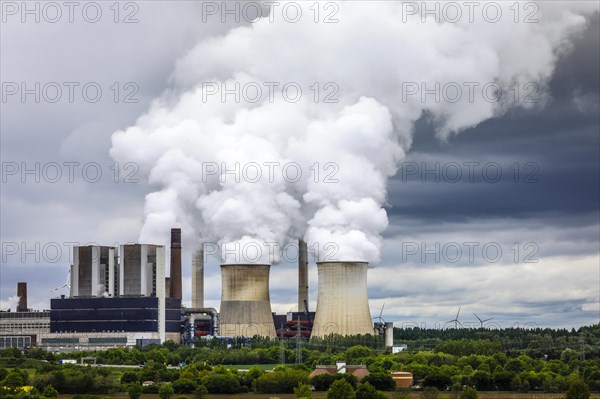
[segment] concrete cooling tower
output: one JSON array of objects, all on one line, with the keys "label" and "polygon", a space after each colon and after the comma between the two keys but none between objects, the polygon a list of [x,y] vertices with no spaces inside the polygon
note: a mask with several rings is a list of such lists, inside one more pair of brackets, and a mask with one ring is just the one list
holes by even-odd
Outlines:
[{"label": "concrete cooling tower", "polygon": [[368,262],[318,262],[318,295],[312,337],[324,337],[332,333],[346,336],[362,334],[373,334],[373,326],[368,303],[367,288],[367,276]]},{"label": "concrete cooling tower", "polygon": [[276,337],[273,318],[271,310],[269,291],[269,279],[270,265],[240,264],[225,264],[221,266],[222,284],[222,297],[221,301],[219,327],[221,336],[240,336],[251,337],[255,335],[272,338]]}]

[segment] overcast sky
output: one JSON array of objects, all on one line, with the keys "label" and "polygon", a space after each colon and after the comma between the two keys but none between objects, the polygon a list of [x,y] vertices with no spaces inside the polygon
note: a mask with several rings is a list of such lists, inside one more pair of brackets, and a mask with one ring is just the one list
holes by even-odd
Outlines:
[{"label": "overcast sky", "polygon": [[[521,97],[532,92],[541,99],[535,106],[510,107],[478,124],[442,138],[436,112],[421,112],[412,132],[412,145],[404,144],[406,156],[398,162],[396,174],[389,179],[384,204],[390,222],[382,237],[381,260],[369,270],[369,298],[372,316],[377,316],[385,302],[383,318],[396,324],[441,327],[461,309],[460,320],[467,326],[479,325],[474,314],[493,319],[488,326],[531,325],[572,328],[600,322],[600,102],[599,19],[597,11],[586,11],[584,24],[569,32],[548,77],[532,89],[521,85]],[[191,59],[209,67],[214,61],[209,55],[199,61],[194,51],[198,43],[211,43],[240,25],[255,28],[259,24],[221,20],[220,15],[207,16],[206,4],[188,1],[166,2],[159,1],[121,2],[118,15],[111,2],[83,3],[73,11],[73,22],[69,22],[69,10],[45,9],[42,3],[26,3],[39,9],[39,22],[21,10],[22,2],[2,2],[1,36],[1,155],[2,159],[0,309],[14,308],[17,281],[28,281],[30,308],[49,308],[50,290],[65,283],[72,243],[112,245],[137,241],[144,224],[145,195],[157,190],[137,165],[116,165],[110,154],[112,133],[132,127],[158,97],[178,98],[189,86],[195,72],[186,72]],[[293,262],[282,261],[271,268],[271,297],[273,310],[282,313],[296,308],[297,271]],[[220,300],[219,260],[211,257],[206,266],[206,305],[218,308]],[[183,256],[184,302],[190,304],[190,244]],[[316,264],[310,263],[310,307],[315,310],[317,291]],[[416,58],[432,49],[414,47]],[[63,91],[55,103],[57,86]],[[249,57],[240,46],[240,57]],[[24,87],[33,91],[22,97]],[[323,9],[320,17],[335,9]]]}]

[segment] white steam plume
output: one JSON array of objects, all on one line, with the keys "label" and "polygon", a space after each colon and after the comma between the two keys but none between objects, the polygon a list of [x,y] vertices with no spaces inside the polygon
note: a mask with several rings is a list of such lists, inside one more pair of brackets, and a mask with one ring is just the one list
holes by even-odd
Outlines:
[{"label": "white steam plume", "polygon": [[[598,10],[596,3],[538,2],[537,23],[515,23],[509,2],[500,2],[504,17],[492,24],[476,13],[472,23],[466,15],[458,23],[437,22],[430,15],[424,24],[420,15],[410,15],[402,2],[339,2],[338,24],[314,23],[308,2],[298,23],[290,23],[274,14],[271,22],[266,17],[250,25],[231,29],[225,36],[203,40],[178,62],[171,80],[175,89],[157,100],[133,127],[113,134],[111,156],[119,162],[135,161],[156,191],[146,196],[145,221],[139,240],[164,242],[170,226],[180,223],[186,236],[227,244],[231,248],[251,242],[284,244],[288,239],[304,236],[311,248],[319,248],[319,259],[379,261],[382,231],[388,226],[384,206],[387,181],[410,146],[414,122],[427,112],[436,122],[439,137],[443,139],[500,114],[512,106],[533,106],[514,94],[514,83],[523,91],[528,82],[535,82],[541,90],[552,74],[557,58],[569,47],[568,37],[585,26],[585,16]],[[236,84],[263,87],[262,97],[253,102],[256,92],[249,91],[236,102],[230,94],[224,102],[210,91],[223,84],[232,89]],[[262,178],[256,183],[242,177],[239,183],[222,168],[233,169],[237,163],[242,167],[255,163],[261,166]],[[265,250],[260,257],[242,250],[222,255],[222,262],[270,263]],[[338,88],[337,103],[323,103],[324,91],[316,103],[311,89],[317,81],[322,91],[328,81]],[[293,81],[304,90],[299,102],[285,101],[280,87]],[[422,83],[430,90],[438,83],[450,89],[439,101],[432,95],[421,99]],[[504,94],[499,101],[490,101],[490,89],[485,94],[481,88],[490,82],[500,86]],[[303,176],[291,183],[294,173],[282,173],[281,165],[298,164]],[[279,83],[272,101],[267,94],[269,82]],[[280,164],[267,177],[267,165]],[[218,165],[219,173],[211,175],[213,165]],[[452,87],[463,90],[458,99]],[[417,86],[419,94],[408,95]]]},{"label": "white steam plume", "polygon": [[17,311],[17,309],[20,299],[20,297],[16,295],[12,296],[9,296],[7,300],[0,300],[0,309],[5,310]]}]

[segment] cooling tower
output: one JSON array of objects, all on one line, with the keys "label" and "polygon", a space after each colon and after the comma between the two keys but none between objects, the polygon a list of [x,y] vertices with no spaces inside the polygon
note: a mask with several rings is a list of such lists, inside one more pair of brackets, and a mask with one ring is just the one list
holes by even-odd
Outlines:
[{"label": "cooling tower", "polygon": [[220,311],[219,327],[221,336],[240,336],[251,337],[255,335],[276,338],[273,317],[271,310],[269,291],[269,277],[270,265],[225,264],[221,266],[222,284],[222,295]]},{"label": "cooling tower", "polygon": [[170,298],[182,299],[182,286],[181,263],[181,228],[171,228],[171,243],[170,266]]},{"label": "cooling tower", "polygon": [[199,308],[204,308],[204,256],[203,249],[202,247],[194,253],[192,260],[192,308],[198,309]]},{"label": "cooling tower", "polygon": [[298,262],[298,312],[303,312],[305,307],[305,300],[308,307],[308,262],[307,245],[305,241],[299,239]]},{"label": "cooling tower", "polygon": [[25,282],[18,282],[17,287],[17,295],[19,299],[16,311],[19,312],[25,312],[28,310],[27,297],[27,283]]},{"label": "cooling tower", "polygon": [[363,334],[373,334],[373,327],[368,303],[367,290],[367,262],[318,262],[318,296],[312,337],[324,337],[330,334],[339,334],[345,336]]}]

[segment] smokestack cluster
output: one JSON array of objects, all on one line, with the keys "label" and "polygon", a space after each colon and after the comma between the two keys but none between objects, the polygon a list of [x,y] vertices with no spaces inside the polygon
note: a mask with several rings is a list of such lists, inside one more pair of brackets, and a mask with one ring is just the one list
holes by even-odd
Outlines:
[{"label": "smokestack cluster", "polygon": [[170,298],[182,299],[182,285],[181,262],[181,228],[171,228],[171,243],[170,266]]},{"label": "smokestack cluster", "polygon": [[18,282],[17,287],[17,296],[19,297],[19,301],[17,307],[17,312],[25,312],[28,310],[27,297],[27,283],[25,282]]}]

